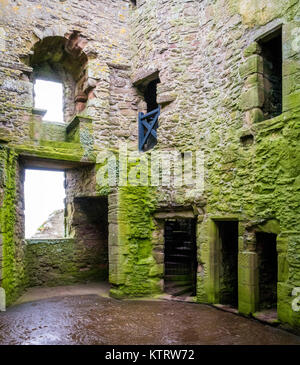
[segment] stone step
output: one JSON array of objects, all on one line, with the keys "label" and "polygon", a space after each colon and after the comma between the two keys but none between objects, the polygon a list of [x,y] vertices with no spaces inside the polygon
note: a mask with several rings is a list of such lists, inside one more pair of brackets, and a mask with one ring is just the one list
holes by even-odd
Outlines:
[{"label": "stone step", "polygon": [[190,285],[186,285],[184,286],[179,286],[171,287],[165,286],[165,292],[173,296],[178,296],[191,294],[193,291],[193,287]]}]

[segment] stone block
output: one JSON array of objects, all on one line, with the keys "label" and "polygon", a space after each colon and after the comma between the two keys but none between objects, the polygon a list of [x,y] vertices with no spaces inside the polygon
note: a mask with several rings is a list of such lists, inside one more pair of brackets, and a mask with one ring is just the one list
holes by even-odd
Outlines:
[{"label": "stone block", "polygon": [[288,280],[289,272],[289,265],[286,256],[286,254],[279,254],[278,257],[278,280],[279,282],[283,282]]},{"label": "stone block", "polygon": [[263,88],[259,87],[253,87],[248,90],[244,92],[241,96],[240,106],[242,110],[249,110],[255,108],[260,108],[263,106],[264,102],[264,92]]},{"label": "stone block", "polygon": [[249,267],[251,268],[247,268],[240,266],[239,265],[238,272],[238,282],[244,285],[257,285],[258,283],[258,270],[257,266],[256,268]]},{"label": "stone block", "polygon": [[6,297],[4,288],[0,288],[0,312],[2,311],[6,311]]},{"label": "stone block", "polygon": [[162,93],[157,95],[157,103],[161,105],[170,103],[175,100],[176,100],[177,96],[174,92],[171,92],[167,93]]},{"label": "stone block", "polygon": [[245,63],[240,66],[240,74],[241,78],[245,78],[250,75],[254,73],[263,73],[263,59],[261,56],[257,55],[252,55],[254,56],[250,56],[245,62]]},{"label": "stone block", "polygon": [[283,52],[283,59],[285,60],[291,58],[296,59],[297,57],[299,61],[300,49],[300,23],[298,22],[288,22],[283,28],[282,36]]},{"label": "stone block", "polygon": [[244,285],[240,284],[238,290],[238,308],[239,312],[247,315],[256,311],[258,306],[258,286],[254,285]]},{"label": "stone block", "polygon": [[291,75],[288,75],[283,78],[283,88],[282,93],[283,91],[283,97],[287,96],[295,92],[300,89],[300,72],[297,72]]},{"label": "stone block", "polygon": [[252,108],[254,109],[247,110],[246,115],[246,120],[248,123],[249,124],[260,122],[264,120],[264,115],[261,109],[259,108]]},{"label": "stone block", "polygon": [[258,42],[252,42],[244,51],[244,56],[247,57],[254,55],[259,55],[261,52],[261,48]]},{"label": "stone block", "polygon": [[249,269],[249,268],[256,269],[257,267],[257,256],[256,252],[241,252],[240,251],[238,261],[239,259],[239,266]]},{"label": "stone block", "polygon": [[288,59],[290,60],[285,60],[283,63],[283,70],[282,68],[283,73],[283,77],[290,75],[292,75],[296,73],[300,73],[300,62],[296,60],[294,60]]},{"label": "stone block", "polygon": [[283,111],[289,111],[295,109],[300,109],[300,91],[297,91],[293,93],[288,95],[284,95],[283,98]]},{"label": "stone block", "polygon": [[84,145],[90,141],[86,141],[90,138],[93,142],[92,129],[92,118],[88,117],[84,117],[77,115],[76,116],[75,115],[67,126],[66,130],[67,136],[67,141],[70,142],[82,143]]},{"label": "stone block", "polygon": [[150,68],[148,69],[139,69],[135,71],[135,72],[131,77],[133,85],[138,86],[145,83],[146,82],[147,83],[157,78],[159,72],[157,68]]}]

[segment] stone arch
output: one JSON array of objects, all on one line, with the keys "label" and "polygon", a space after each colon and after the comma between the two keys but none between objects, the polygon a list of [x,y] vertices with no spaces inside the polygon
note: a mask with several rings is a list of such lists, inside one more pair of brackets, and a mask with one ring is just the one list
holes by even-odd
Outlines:
[{"label": "stone arch", "polygon": [[37,78],[60,82],[64,85],[64,118],[67,123],[75,114],[81,113],[85,108],[88,99],[93,97],[93,90],[96,85],[95,80],[88,79],[88,57],[84,49],[88,42],[86,38],[78,31],[74,31],[61,35],[48,35],[52,32],[40,35],[40,39],[34,43],[29,54],[22,59],[28,66],[32,67],[33,71],[31,77],[33,83]]}]

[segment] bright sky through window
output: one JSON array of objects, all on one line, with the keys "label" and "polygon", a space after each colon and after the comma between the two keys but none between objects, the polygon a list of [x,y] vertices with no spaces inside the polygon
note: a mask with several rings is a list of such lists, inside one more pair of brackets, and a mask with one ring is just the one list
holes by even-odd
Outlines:
[{"label": "bright sky through window", "polygon": [[64,188],[64,172],[25,169],[25,237],[29,238],[36,233],[37,229],[46,221],[50,214],[57,210],[64,208],[65,189]]},{"label": "bright sky through window", "polygon": [[48,111],[42,119],[45,120],[55,122],[63,122],[63,88],[61,83],[54,82],[41,80],[36,80],[34,85],[35,101],[35,107],[39,109],[44,109]]}]

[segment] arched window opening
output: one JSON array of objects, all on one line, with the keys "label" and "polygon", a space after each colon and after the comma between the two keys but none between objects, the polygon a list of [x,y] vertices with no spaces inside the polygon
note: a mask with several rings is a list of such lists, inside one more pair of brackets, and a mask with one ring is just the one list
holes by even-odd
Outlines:
[{"label": "arched window opening", "polygon": [[[81,112],[85,109],[88,98],[90,98],[94,87],[88,79],[87,72],[87,64],[88,60],[86,54],[82,51],[88,41],[76,30],[64,37],[56,36],[44,38],[35,44],[30,55],[23,61],[34,69],[31,80],[35,85],[35,107],[39,108],[37,98],[39,80],[55,83],[60,83],[62,86],[62,101],[63,118],[59,118],[60,121],[69,122],[73,116]],[[49,116],[45,116],[44,120],[49,120]],[[47,92],[50,93],[50,85]]]}]

